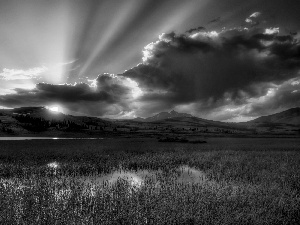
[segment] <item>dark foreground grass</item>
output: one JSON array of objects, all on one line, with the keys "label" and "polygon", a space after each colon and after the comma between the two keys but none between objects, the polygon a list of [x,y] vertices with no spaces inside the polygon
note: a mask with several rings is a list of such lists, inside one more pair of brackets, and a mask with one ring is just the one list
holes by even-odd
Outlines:
[{"label": "dark foreground grass", "polygon": [[[5,141],[0,142],[0,224],[7,224],[300,224],[300,140],[296,139],[208,139],[208,144],[160,143],[155,140],[143,139],[110,139],[106,140],[38,140],[13,142]],[[119,179],[113,183],[85,183],[84,179],[104,176],[121,168],[132,172],[142,170],[153,171],[138,185],[133,185],[125,179]],[[181,173],[178,168],[184,165],[202,171],[205,175],[202,181],[197,183],[181,183],[176,179]],[[50,162],[58,162],[59,168],[47,167]]]}]

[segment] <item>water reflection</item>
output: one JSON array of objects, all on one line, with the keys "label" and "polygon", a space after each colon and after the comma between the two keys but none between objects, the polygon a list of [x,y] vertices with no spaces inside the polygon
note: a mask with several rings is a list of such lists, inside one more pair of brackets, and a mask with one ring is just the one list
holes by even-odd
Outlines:
[{"label": "water reflection", "polygon": [[59,168],[59,164],[56,162],[50,162],[52,163],[48,163],[47,166],[48,167],[52,169],[56,169]]},{"label": "water reflection", "polygon": [[84,193],[91,196],[95,196],[97,191],[103,191],[112,187],[118,183],[121,183],[128,187],[127,190],[129,195],[133,194],[133,192],[139,191],[142,187],[144,185],[144,181],[146,177],[151,175],[151,172],[147,171],[148,170],[143,170],[136,172],[126,171],[122,170],[120,171],[116,171],[107,175],[103,176],[82,176],[71,179],[75,179],[80,182],[79,183],[83,184],[84,189]]},{"label": "water reflection", "polygon": [[[50,173],[56,176],[45,178],[45,179],[52,188],[53,194],[56,201],[68,201],[71,197],[74,191],[74,185],[70,187],[74,184],[78,185],[79,189],[84,196],[95,197],[99,194],[108,193],[113,188],[118,186],[124,188],[121,190],[127,192],[127,196],[129,197],[133,194],[139,191],[144,187],[148,188],[151,186],[156,193],[160,192],[163,183],[170,177],[175,177],[175,182],[184,184],[209,183],[208,179],[203,171],[197,169],[184,164],[175,170],[173,174],[167,174],[160,170],[144,170],[132,171],[120,169],[111,173],[106,175],[80,176],[66,176],[58,175],[57,171],[61,168],[61,164],[55,161],[46,164],[46,168],[48,168]],[[34,188],[24,184],[21,179],[1,179],[0,182],[5,189],[16,190],[23,190],[26,188]]]},{"label": "water reflection", "polygon": [[[99,192],[104,191],[115,185],[119,182],[127,184],[127,190],[129,195],[132,195],[133,193],[138,191],[145,186],[153,185],[154,191],[160,192],[159,191],[163,182],[169,178],[164,175],[162,170],[146,170],[130,171],[120,169],[122,170],[115,171],[107,175],[101,176],[80,176],[72,178],[64,178],[67,179],[72,179],[77,181],[83,185],[83,190],[84,194],[92,196],[96,196],[97,191]],[[185,165],[181,166],[175,171],[177,175],[176,174],[175,182],[185,184],[189,184],[202,183],[208,180],[204,172],[195,168]],[[171,176],[173,174],[168,174]]]},{"label": "water reflection", "polygon": [[0,137],[0,141],[3,140],[10,140],[14,141],[19,140],[49,140],[47,139],[53,140],[57,140],[61,139],[65,140],[74,139],[85,139],[83,140],[87,139],[90,140],[90,139],[94,140],[95,139],[105,139],[103,138],[78,138],[58,137]]},{"label": "water reflection", "polygon": [[195,168],[185,165],[180,167],[179,166],[180,175],[177,179],[177,182],[184,183],[201,183],[207,181],[207,178],[204,172]]}]

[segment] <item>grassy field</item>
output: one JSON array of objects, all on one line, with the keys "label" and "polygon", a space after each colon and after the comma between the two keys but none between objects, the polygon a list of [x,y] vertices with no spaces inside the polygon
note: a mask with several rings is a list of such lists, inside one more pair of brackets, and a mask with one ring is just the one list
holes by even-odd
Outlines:
[{"label": "grassy field", "polygon": [[207,144],[173,143],[163,143],[153,139],[125,139],[84,140],[46,140],[0,141],[0,224],[299,224],[300,218],[300,139],[226,138],[207,138]]}]

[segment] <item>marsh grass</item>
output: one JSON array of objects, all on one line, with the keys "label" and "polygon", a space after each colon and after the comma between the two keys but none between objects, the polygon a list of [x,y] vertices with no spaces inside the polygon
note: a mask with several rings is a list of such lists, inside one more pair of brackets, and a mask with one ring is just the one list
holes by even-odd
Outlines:
[{"label": "marsh grass", "polygon": [[[0,157],[0,224],[7,224],[298,224],[300,217],[300,160],[298,140],[221,140],[210,140],[207,145],[172,143],[158,143],[147,139],[143,144],[129,140],[77,141],[73,142],[65,141],[56,142],[34,141],[35,145],[28,142],[15,146],[6,142],[1,146]],[[141,178],[137,182],[124,173]]]}]

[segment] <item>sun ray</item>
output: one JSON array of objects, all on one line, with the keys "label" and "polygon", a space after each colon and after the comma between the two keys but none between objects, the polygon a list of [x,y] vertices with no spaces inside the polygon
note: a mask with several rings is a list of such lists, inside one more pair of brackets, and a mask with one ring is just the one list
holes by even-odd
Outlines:
[{"label": "sun ray", "polygon": [[89,56],[85,63],[82,67],[79,73],[79,76],[82,76],[95,59],[95,58],[103,53],[115,40],[119,38],[118,34],[126,28],[133,20],[145,2],[137,4],[137,2],[135,1],[125,1],[118,11],[115,19],[111,21],[107,29],[103,32],[101,37],[99,41],[96,46],[95,46],[93,51]]}]

